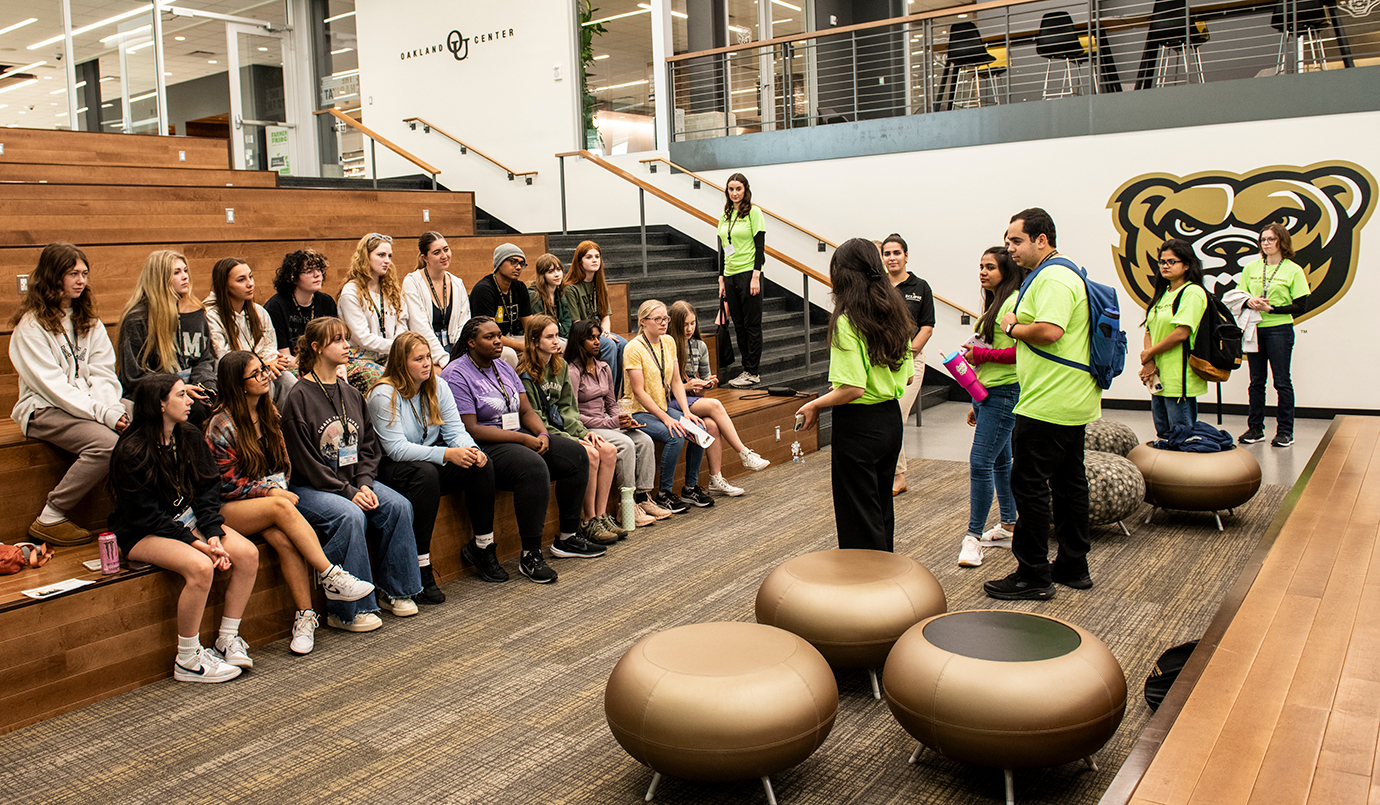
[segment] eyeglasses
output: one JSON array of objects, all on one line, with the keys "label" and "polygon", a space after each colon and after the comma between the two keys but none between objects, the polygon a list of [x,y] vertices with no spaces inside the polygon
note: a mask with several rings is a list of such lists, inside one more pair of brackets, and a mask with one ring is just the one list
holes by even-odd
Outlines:
[{"label": "eyeglasses", "polygon": [[1260,243],[1274,243],[1278,242],[1278,237],[1273,235],[1267,235],[1260,238]]},{"label": "eyeglasses", "polygon": [[522,258],[514,257],[510,257],[504,262],[506,262],[519,267],[526,267],[528,264],[526,260]]},{"label": "eyeglasses", "polygon": [[1171,267],[1178,264],[1182,264],[1183,261],[1176,259],[1160,259],[1158,262],[1159,266],[1163,268]]},{"label": "eyeglasses", "polygon": [[365,237],[370,238],[377,238],[386,241],[390,243],[393,241],[393,237],[379,233],[371,233]]},{"label": "eyeglasses", "polygon": [[324,269],[317,267],[304,267],[299,273],[299,275],[320,275],[324,276]]},{"label": "eyeglasses", "polygon": [[269,376],[269,374],[266,368],[260,367],[260,368],[244,377],[244,380],[254,379],[262,381],[267,380]]},{"label": "eyeglasses", "polygon": [[654,323],[661,324],[665,324],[669,322],[669,316],[663,316],[661,317],[649,317],[647,320]]}]

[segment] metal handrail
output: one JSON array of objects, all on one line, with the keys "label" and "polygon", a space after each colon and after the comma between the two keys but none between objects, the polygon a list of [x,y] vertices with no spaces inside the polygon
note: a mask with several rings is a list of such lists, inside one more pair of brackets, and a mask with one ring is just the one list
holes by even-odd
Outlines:
[{"label": "metal handrail", "polygon": [[375,142],[382,143],[387,148],[420,168],[425,172],[431,175],[433,191],[437,189],[437,176],[441,171],[393,143],[386,138],[335,108],[314,111],[315,115],[329,114],[347,125],[357,129],[370,138],[370,161],[375,189],[378,181],[374,147]]},{"label": "metal handrail", "polygon": [[505,171],[510,181],[520,176],[525,178],[528,185],[532,185],[532,177],[537,175],[539,171],[517,171],[507,166],[476,148],[464,142],[437,126],[419,117],[408,117],[403,122],[409,124],[410,130],[415,130],[418,124],[422,125],[424,133],[428,134],[433,130],[460,146],[462,154],[472,151],[479,156]]},{"label": "metal handrail", "polygon": [[[794,229],[815,239],[820,245],[820,251],[824,251],[825,246],[835,249],[839,248],[837,244],[757,204],[762,213],[784,223]],[[706,184],[723,193],[725,188],[709,180],[662,157],[638,160],[641,164],[655,163],[663,163],[675,170],[682,172],[692,177],[696,183],[695,189],[699,189],[701,183]],[[656,171],[655,164],[650,164],[649,168],[654,174]]]}]

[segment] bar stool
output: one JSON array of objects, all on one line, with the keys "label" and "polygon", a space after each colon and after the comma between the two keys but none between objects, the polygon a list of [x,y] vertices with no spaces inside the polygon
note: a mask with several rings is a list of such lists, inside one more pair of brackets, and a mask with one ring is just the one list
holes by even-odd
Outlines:
[{"label": "bar stool", "polygon": [[[1328,24],[1327,13],[1321,0],[1293,0],[1291,13],[1285,2],[1276,3],[1271,16],[1271,27],[1280,32],[1280,38],[1275,75],[1283,73],[1286,68],[1286,47],[1289,36],[1297,34],[1297,72],[1303,72],[1306,64],[1312,64],[1312,70],[1319,71],[1325,69],[1325,53],[1322,40],[1318,31]],[[1300,33],[1295,30],[1296,26],[1303,29]]]},{"label": "bar stool", "polygon": [[[950,28],[947,49],[947,61],[957,69],[953,107],[982,107],[983,86],[981,68],[991,65],[996,59],[984,46],[980,31],[974,23],[963,21],[952,24]],[[987,84],[994,104],[998,102],[995,88],[989,77]],[[963,100],[959,100],[960,92],[965,86],[965,81],[969,82]]]},{"label": "bar stool", "polygon": [[[1168,85],[1171,66],[1177,69],[1177,63],[1171,56],[1177,52],[1182,58],[1185,84],[1192,83],[1192,73],[1196,66],[1199,83],[1206,83],[1200,53],[1200,45],[1210,40],[1206,22],[1200,19],[1190,19],[1186,0],[1157,0],[1154,6],[1147,41],[1147,50],[1152,46],[1156,47],[1154,86],[1159,87]],[[1187,42],[1185,46],[1185,34],[1187,30]]]},{"label": "bar stool", "polygon": [[1006,78],[1008,64],[1008,56],[1007,47],[1003,45],[996,45],[986,49],[993,56],[994,61],[986,65],[978,65],[977,70],[978,76],[985,75],[989,77],[989,84],[992,88],[995,103],[999,103],[998,81]]},{"label": "bar stool", "polygon": [[[1088,49],[1077,32],[1070,14],[1064,11],[1044,13],[1036,38],[1036,54],[1049,60],[1043,85],[1042,98],[1047,99],[1082,93],[1082,74],[1080,65],[1088,59]],[[1050,92],[1050,74],[1054,60],[1062,60],[1066,64],[1058,92]],[[1090,41],[1088,46],[1096,46]]]}]

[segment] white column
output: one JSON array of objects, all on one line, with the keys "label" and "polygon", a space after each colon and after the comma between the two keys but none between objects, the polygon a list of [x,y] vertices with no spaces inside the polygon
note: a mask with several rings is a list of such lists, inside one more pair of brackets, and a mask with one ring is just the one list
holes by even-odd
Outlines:
[{"label": "white column", "polygon": [[673,53],[671,0],[651,0],[652,46],[652,85],[655,97],[655,148],[664,151],[669,149],[674,118],[674,110],[670,104],[671,94],[666,58]]},{"label": "white column", "polygon": [[64,33],[64,44],[65,76],[67,91],[69,129],[74,131],[78,130],[77,114],[78,104],[74,58],[74,51],[72,31],[71,5],[70,0],[62,0],[61,4]]},{"label": "white column", "polygon": [[168,133],[168,117],[166,93],[165,66],[161,12],[162,0],[154,0],[152,12],[152,34],[154,42],[154,58],[159,135],[165,137]]}]

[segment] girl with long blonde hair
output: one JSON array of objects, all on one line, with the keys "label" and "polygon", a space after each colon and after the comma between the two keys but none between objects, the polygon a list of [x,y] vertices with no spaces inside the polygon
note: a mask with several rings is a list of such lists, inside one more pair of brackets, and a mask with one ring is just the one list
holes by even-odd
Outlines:
[{"label": "girl with long blonde hair", "polygon": [[188,263],[182,254],[168,249],[150,253],[141,271],[134,292],[121,317],[118,340],[117,371],[126,397],[131,397],[135,382],[149,373],[173,373],[184,381],[193,404],[189,420],[199,427],[207,421],[216,386],[215,356],[205,309],[192,293]]},{"label": "girl with long blonde hair", "polygon": [[412,329],[408,307],[404,301],[402,284],[393,268],[392,237],[371,232],[359,240],[337,300],[340,317],[350,329],[350,352],[345,374],[350,383],[364,395],[380,378],[393,341],[399,333]]},{"label": "girl with long blonde hair", "polygon": [[464,502],[474,534],[491,543],[493,538],[495,476],[491,464],[464,427],[449,385],[438,382],[427,337],[411,331],[400,334],[393,342],[384,374],[368,395],[368,408],[384,452],[379,469],[379,479],[412,502],[414,532],[423,591],[413,599],[419,604],[436,605],[446,600],[435,580],[429,553],[441,494],[464,494]]}]

